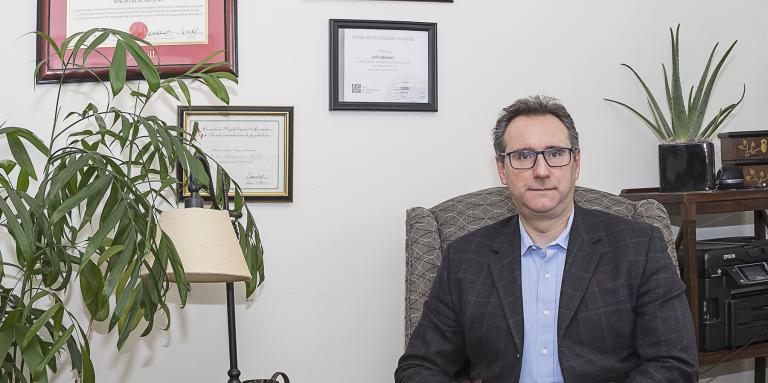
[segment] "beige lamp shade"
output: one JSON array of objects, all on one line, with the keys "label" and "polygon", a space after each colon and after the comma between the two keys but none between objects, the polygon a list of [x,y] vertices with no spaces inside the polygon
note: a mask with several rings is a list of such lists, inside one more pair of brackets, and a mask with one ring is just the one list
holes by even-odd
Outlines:
[{"label": "beige lamp shade", "polygon": [[[177,250],[183,265],[188,282],[195,283],[234,282],[250,280],[250,274],[227,211],[198,208],[186,208],[167,211],[160,215],[160,225],[162,229],[171,239]],[[166,273],[170,281],[175,282],[170,264]]]}]

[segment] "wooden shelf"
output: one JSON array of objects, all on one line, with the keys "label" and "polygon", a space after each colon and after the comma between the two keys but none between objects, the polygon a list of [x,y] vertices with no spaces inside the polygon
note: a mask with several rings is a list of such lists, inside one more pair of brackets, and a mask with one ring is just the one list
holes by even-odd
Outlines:
[{"label": "wooden shelf", "polygon": [[730,349],[713,352],[699,352],[699,365],[713,365],[718,362],[723,361],[746,359],[765,356],[768,355],[768,342],[764,342],[762,343],[754,344],[749,346],[731,358],[730,355],[736,353],[737,349]]},{"label": "wooden shelf", "polygon": [[[757,238],[764,239],[768,217],[765,212],[768,207],[768,189],[751,189],[661,193],[658,188],[622,189],[621,196],[633,201],[652,199],[661,203],[670,213],[681,216],[681,226],[675,243],[679,262],[683,267],[683,279],[687,288],[686,293],[692,313],[697,342],[700,344],[699,321],[698,263],[696,249],[696,221],[698,216],[706,214],[752,212],[754,217],[754,233]],[[737,349],[731,349],[714,352],[699,352],[699,364],[710,365],[725,360],[735,360],[755,358],[755,381],[765,381],[765,357],[768,353],[768,341],[749,346],[732,356]]]}]

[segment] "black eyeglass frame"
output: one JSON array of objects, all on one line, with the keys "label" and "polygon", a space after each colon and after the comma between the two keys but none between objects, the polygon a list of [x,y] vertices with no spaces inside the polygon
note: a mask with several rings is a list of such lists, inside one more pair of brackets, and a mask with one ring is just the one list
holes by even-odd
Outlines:
[{"label": "black eyeglass frame", "polygon": [[[498,155],[502,157],[506,157],[509,164],[513,169],[522,170],[531,169],[535,166],[540,154],[548,166],[554,168],[564,167],[570,165],[573,159],[574,153],[579,151],[579,147],[574,146],[572,147],[553,147],[538,151],[534,150],[525,149],[505,152]],[[518,153],[521,152],[529,152],[535,154],[534,160],[530,167],[515,167],[512,163],[511,158],[511,154]],[[546,158],[545,153],[552,150],[567,150],[569,155],[569,159],[567,163],[562,165],[551,165]]]}]

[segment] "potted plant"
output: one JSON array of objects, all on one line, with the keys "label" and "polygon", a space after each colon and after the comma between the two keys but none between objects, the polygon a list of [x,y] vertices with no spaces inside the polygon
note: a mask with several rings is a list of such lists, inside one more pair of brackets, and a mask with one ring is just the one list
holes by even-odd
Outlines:
[{"label": "potted plant", "polygon": [[[174,244],[158,229],[159,203],[175,206],[173,191],[178,180],[173,177],[177,163],[204,186],[209,180],[202,170],[205,154],[195,143],[195,132],[186,132],[145,111],[151,100],[164,97],[191,104],[189,85],[200,85],[224,102],[229,102],[228,92],[222,81],[238,82],[232,74],[211,72],[219,63],[202,62],[181,76],[163,79],[145,49],[153,49],[149,43],[124,32],[107,29],[94,29],[73,35],[57,45],[51,37],[41,33],[67,68],[80,68],[89,54],[100,54],[95,48],[109,39],[115,42],[107,81],[102,81],[104,98],[66,111],[67,85],[60,83],[49,139],[43,140],[27,128],[0,125],[0,140],[6,140],[11,150],[0,155],[0,229],[10,235],[15,254],[4,254],[0,276],[0,382],[44,382],[61,367],[58,357],[66,353],[79,383],[95,382],[88,331],[93,321],[107,322],[109,331],[118,331],[117,349],[122,348],[129,336],[142,325],[142,337],[150,333],[157,322],[169,327],[168,293],[173,289],[165,274],[168,264],[172,266],[181,305],[186,303],[189,287]],[[258,231],[238,185],[216,164],[218,188],[228,181],[235,192],[234,208],[243,213],[245,224],[239,224],[240,244],[252,277],[245,291],[250,296],[263,278],[262,249]],[[63,295],[79,291],[87,308],[86,319],[76,314]],[[126,82],[126,64],[130,59],[137,63],[145,82]],[[43,166],[35,166],[32,157],[45,157]],[[149,277],[139,278],[141,268],[149,269]]]},{"label": "potted plant", "polygon": [[668,76],[666,66],[662,64],[664,83],[669,119],[665,115],[652,92],[637,72],[629,64],[620,64],[632,72],[640,83],[646,95],[651,117],[645,116],[629,105],[612,99],[605,100],[625,107],[644,122],[660,140],[659,153],[660,192],[671,192],[701,190],[711,190],[714,186],[714,146],[710,139],[744,98],[745,86],[740,100],[723,108],[704,126],[704,120],[713,87],[721,68],[738,41],[733,42],[711,72],[710,71],[718,44],[714,45],[698,84],[695,88],[691,85],[686,102],[681,82],[679,52],[679,36],[680,26],[674,31],[670,28],[672,55],[671,80]]}]

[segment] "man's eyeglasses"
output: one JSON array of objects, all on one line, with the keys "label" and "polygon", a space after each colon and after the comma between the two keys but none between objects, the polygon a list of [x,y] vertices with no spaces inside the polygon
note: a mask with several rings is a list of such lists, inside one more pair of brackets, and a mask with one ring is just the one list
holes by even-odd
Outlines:
[{"label": "man's eyeglasses", "polygon": [[571,161],[573,152],[578,151],[578,147],[564,148],[556,147],[540,151],[528,150],[520,150],[503,153],[499,155],[507,157],[512,168],[517,169],[528,169],[533,168],[539,155],[543,155],[542,156],[549,167],[563,167],[569,165]]}]

